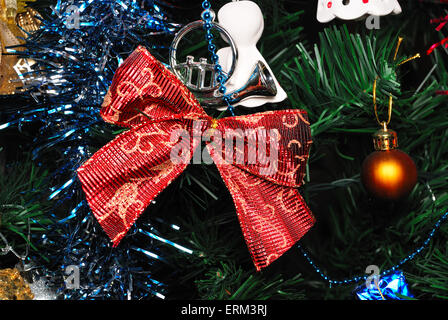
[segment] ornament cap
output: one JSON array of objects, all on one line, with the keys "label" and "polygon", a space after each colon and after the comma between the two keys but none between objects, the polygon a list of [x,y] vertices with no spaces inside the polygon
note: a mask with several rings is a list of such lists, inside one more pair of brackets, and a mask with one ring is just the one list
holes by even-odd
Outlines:
[{"label": "ornament cap", "polygon": [[395,131],[388,129],[384,124],[384,127],[377,131],[372,135],[373,139],[374,147],[376,151],[384,151],[393,150],[397,148],[398,148],[398,139],[397,134]]}]

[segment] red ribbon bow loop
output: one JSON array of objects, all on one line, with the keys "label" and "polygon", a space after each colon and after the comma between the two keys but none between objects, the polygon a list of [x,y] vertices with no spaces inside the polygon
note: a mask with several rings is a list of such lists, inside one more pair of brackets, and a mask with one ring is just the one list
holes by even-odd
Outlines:
[{"label": "red ribbon bow loop", "polygon": [[[193,157],[194,151],[201,143],[201,139],[183,139],[182,132],[193,138],[197,133],[207,140],[207,148],[233,198],[243,234],[257,270],[267,266],[284,253],[311,228],[315,220],[296,188],[300,186],[305,174],[305,167],[311,142],[311,134],[306,112],[302,110],[288,110],[267,112],[216,120],[207,115],[191,92],[161,63],[157,60],[143,47],[138,47],[117,69],[111,86],[105,98],[101,111],[104,120],[130,129],[117,137],[98,151],[78,169],[78,175],[90,207],[93,213],[116,247],[136,220],[156,196],[181,174]],[[174,161],[173,154],[181,157],[182,161]]]}]

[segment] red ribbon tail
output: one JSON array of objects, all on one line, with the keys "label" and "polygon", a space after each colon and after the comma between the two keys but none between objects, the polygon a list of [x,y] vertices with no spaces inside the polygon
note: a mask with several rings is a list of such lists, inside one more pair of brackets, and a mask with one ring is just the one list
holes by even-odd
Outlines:
[{"label": "red ribbon tail", "polygon": [[294,245],[298,240],[302,238],[315,223],[315,219],[297,189],[280,185],[270,182],[229,164],[216,162],[218,169],[232,196],[236,207],[239,221],[249,250],[257,271],[268,266]]}]

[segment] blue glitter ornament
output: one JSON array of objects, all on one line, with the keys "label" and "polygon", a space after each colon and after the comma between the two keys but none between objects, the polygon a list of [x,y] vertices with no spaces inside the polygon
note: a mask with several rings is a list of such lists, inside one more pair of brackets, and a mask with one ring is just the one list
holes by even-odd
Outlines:
[{"label": "blue glitter ornament", "polygon": [[404,276],[401,271],[397,271],[384,276],[383,276],[377,280],[377,283],[372,279],[371,283],[366,283],[356,289],[355,292],[356,295],[359,300],[403,300],[412,299],[413,297],[409,290],[408,285]]}]

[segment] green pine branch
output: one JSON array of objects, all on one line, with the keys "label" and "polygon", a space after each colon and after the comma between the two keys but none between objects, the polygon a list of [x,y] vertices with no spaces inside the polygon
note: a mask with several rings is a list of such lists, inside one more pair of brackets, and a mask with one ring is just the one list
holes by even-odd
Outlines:
[{"label": "green pine branch", "polygon": [[[45,186],[45,180],[46,172],[39,169],[32,164],[28,159],[21,163],[16,163],[6,168],[4,173],[0,175],[0,232],[14,251],[20,254],[25,253],[27,245],[34,250],[38,251],[38,249],[32,242],[31,235],[45,231],[45,225],[49,224],[50,220],[46,217],[45,208],[46,208],[45,201],[39,198],[39,194]],[[0,245],[3,249],[5,245],[2,240]]]}]

